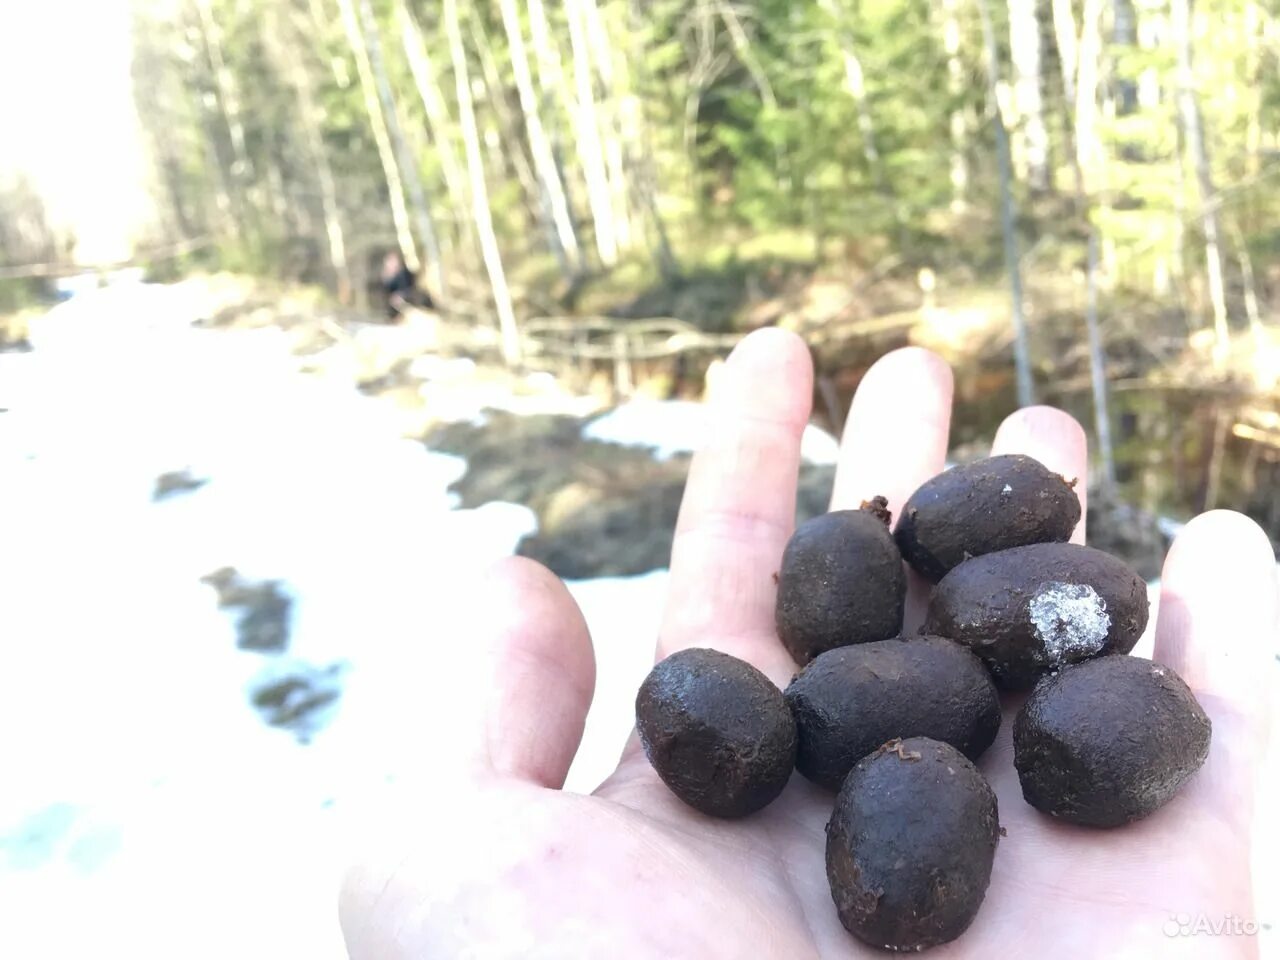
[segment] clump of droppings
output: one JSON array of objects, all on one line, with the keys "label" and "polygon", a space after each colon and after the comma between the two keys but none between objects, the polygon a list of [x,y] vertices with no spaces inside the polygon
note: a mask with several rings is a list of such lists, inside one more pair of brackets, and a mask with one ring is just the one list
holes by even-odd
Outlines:
[{"label": "clump of droppings", "polygon": [[890,639],[901,631],[907,581],[900,554],[887,527],[890,519],[885,498],[876,496],[859,510],[833,512],[811,519],[797,529],[786,546],[779,574],[775,619],[779,637],[797,663],[804,664],[825,651],[846,645]]},{"label": "clump of droppings", "polygon": [[636,698],[636,726],[647,757],[663,782],[679,799],[703,813],[720,817],[742,817],[763,808],[783,792],[795,763],[796,727],[779,689],[758,669],[732,656],[711,649],[693,648],[675,653],[657,664],[643,683]]},{"label": "clump of droppings", "polygon": [[856,765],[841,788],[827,829],[826,866],[832,895],[841,922],[854,936],[874,946],[897,951],[917,951],[953,940],[969,927],[985,897],[999,835],[997,799],[978,769],[953,747],[925,737],[891,741]]},{"label": "clump of droppings", "polygon": [[1061,820],[1086,826],[1113,827],[1150,815],[1169,801],[1204,762],[1210,743],[1211,723],[1185,682],[1168,668],[1138,657],[1107,657],[1068,667],[1040,682],[1020,711],[1014,725],[1015,762],[1025,799],[1036,808]]}]

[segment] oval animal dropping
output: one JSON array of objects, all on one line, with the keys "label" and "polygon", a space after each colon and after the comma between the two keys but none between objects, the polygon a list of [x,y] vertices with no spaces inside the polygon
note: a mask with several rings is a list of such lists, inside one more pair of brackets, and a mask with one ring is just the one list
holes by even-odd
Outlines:
[{"label": "oval animal dropping", "polygon": [[968,928],[982,903],[990,878],[999,829],[996,797],[978,770],[953,747],[925,737],[891,741],[856,765],[841,789],[827,830],[826,863],[831,892],[842,924],[855,936],[873,946],[896,951],[917,951],[953,940]]},{"label": "oval animal dropping", "polygon": [[1146,627],[1149,610],[1146,584],[1125,562],[1093,548],[1063,543],[1025,545],[961,562],[936,585],[931,597],[924,631],[965,643],[986,663],[998,685],[1006,689],[1028,689],[1047,671],[1105,654],[1130,652]]},{"label": "oval animal dropping", "polygon": [[778,688],[758,669],[732,656],[711,649],[693,648],[677,652],[656,664],[641,686],[636,701],[636,725],[646,756],[667,787],[684,802],[703,813],[720,817],[741,817],[763,808],[784,790],[794,766],[796,739],[795,723]]},{"label": "oval animal dropping", "polygon": [[974,761],[992,744],[1000,725],[1000,706],[997,691],[984,665],[965,646],[940,637],[910,637],[831,649],[811,661],[785,690],[785,698],[796,720],[798,739],[796,767],[810,781],[837,791],[854,765],[891,738],[924,736],[950,744]]},{"label": "oval animal dropping", "polygon": [[990,457],[953,468],[927,481],[906,501],[893,534],[904,558],[920,575],[935,583],[954,567],[969,558],[1028,544],[1068,541],[1080,517],[1082,509],[1073,484],[1029,456],[1013,454]]},{"label": "oval animal dropping", "polygon": [[1165,666],[1138,657],[1107,657],[1063,669],[1040,682],[1017,716],[1014,727],[1015,762],[1025,799],[1034,807],[1064,821],[1085,826],[1114,827],[1145,817],[1167,803],[1206,760],[1212,725],[1184,680]]},{"label": "oval animal dropping", "polygon": [[796,662],[803,665],[821,653],[845,645],[883,640],[897,636],[902,626],[907,581],[900,553],[888,529],[890,519],[884,497],[876,497],[858,510],[838,511],[819,516],[800,525],[786,546],[779,575],[775,617],[779,637]]}]

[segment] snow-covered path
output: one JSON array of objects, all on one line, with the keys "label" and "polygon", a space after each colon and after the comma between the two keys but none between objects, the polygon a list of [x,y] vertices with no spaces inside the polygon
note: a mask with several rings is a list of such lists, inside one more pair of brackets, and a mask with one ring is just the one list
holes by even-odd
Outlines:
[{"label": "snow-covered path", "polygon": [[[528,509],[504,503],[457,511],[446,489],[464,464],[400,438],[381,405],[342,385],[301,374],[277,331],[211,332],[190,327],[196,309],[180,289],[133,284],[83,295],[59,307],[37,328],[33,353],[0,355],[0,610],[0,956],[35,960],[81,956],[264,958],[343,956],[334,907],[336,876],[360,810],[387,787],[416,777],[425,702],[442,695],[441,654],[454,639],[440,634],[438,586],[447,574],[509,553],[536,521]],[[596,709],[571,783],[588,790],[609,769],[629,728],[631,695],[647,667],[665,586],[664,571],[633,579],[572,584],[597,637],[606,637]],[[290,650],[276,658],[236,649],[234,624],[199,577],[223,566],[281,581],[292,601]],[[328,724],[308,745],[261,722],[247,696],[264,677],[337,664],[344,689]],[[209,482],[196,490],[153,503],[156,476],[184,468]]]}]

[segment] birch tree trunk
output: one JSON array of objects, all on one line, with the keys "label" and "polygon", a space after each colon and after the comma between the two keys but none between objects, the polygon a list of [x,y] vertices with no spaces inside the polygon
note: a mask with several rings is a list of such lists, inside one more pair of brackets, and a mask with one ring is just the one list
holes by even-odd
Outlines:
[{"label": "birch tree trunk", "polygon": [[286,39],[278,43],[279,54],[285,61],[285,70],[298,101],[298,117],[309,157],[314,167],[319,190],[329,258],[335,276],[337,297],[342,304],[351,302],[352,284],[336,184],[321,131],[321,122],[311,78],[295,46]]},{"label": "birch tree trunk", "polygon": [[612,45],[595,0],[580,0],[584,14],[591,59],[599,78],[603,95],[599,105],[599,112],[614,221],[619,248],[625,250],[633,245],[627,151],[621,117],[622,102],[625,96],[614,61]]},{"label": "birch tree trunk", "polygon": [[535,90],[529,59],[525,48],[523,32],[515,0],[499,0],[515,79],[526,131],[537,176],[562,250],[572,273],[581,271],[581,254],[566,195],[551,145],[542,122],[542,110]]},{"label": "birch tree trunk", "polygon": [[1041,43],[1041,32],[1036,0],[1008,0],[1010,45],[1013,74],[1013,102],[1016,113],[1013,151],[1015,166],[1020,177],[1035,191],[1044,191],[1050,188],[1049,143],[1044,115]]},{"label": "birch tree trunk", "polygon": [[[1077,82],[1080,78],[1082,52],[1085,48],[1077,34],[1071,0],[1053,0],[1054,27],[1061,68],[1077,203],[1087,231],[1085,324],[1088,340],[1096,435],[1102,467],[1102,480],[1105,492],[1113,492],[1115,487],[1114,451],[1111,436],[1105,347],[1101,335],[1099,312],[1099,236],[1092,214],[1092,200],[1088,190],[1079,143],[1076,134]],[[1085,16],[1096,36],[1101,4],[1093,0],[1086,0]],[[1096,62],[1088,72],[1090,78],[1097,75]],[[1095,43],[1088,48],[1096,56]]]},{"label": "birch tree trunk", "polygon": [[862,142],[864,156],[874,177],[879,168],[879,153],[877,148],[874,124],[866,91],[863,68],[857,55],[853,37],[844,19],[843,11],[837,6],[836,0],[821,0],[821,4],[834,21],[837,41],[844,69],[846,88],[855,105],[859,130]]},{"label": "birch tree trunk", "polygon": [[1266,355],[1266,347],[1261,308],[1257,294],[1257,287],[1252,258],[1248,248],[1247,240],[1236,219],[1228,215],[1226,225],[1236,247],[1241,274],[1243,299],[1246,316],[1255,345],[1255,356],[1260,358]]},{"label": "birch tree trunk", "polygon": [[604,152],[599,131],[590,56],[582,0],[564,0],[568,21],[576,91],[572,120],[575,131],[594,226],[597,251],[604,266],[612,266],[618,260],[618,243],[612,208],[612,200]]},{"label": "birch tree trunk", "polygon": [[361,28],[353,6],[353,0],[338,0],[343,25],[356,65],[363,97],[388,190],[388,196],[400,251],[407,267],[414,272],[420,269],[421,262],[410,224],[403,182],[380,101],[377,87]]},{"label": "birch tree trunk", "polygon": [[426,116],[427,133],[440,161],[445,187],[449,195],[449,206],[460,206],[458,220],[461,233],[469,240],[473,234],[469,216],[465,215],[466,179],[462,162],[457,153],[451,135],[452,121],[439,86],[438,75],[426,48],[419,26],[403,0],[396,0],[395,11],[405,55]]},{"label": "birch tree trunk", "polygon": [[[409,208],[427,255],[428,284],[433,293],[444,297],[446,291],[440,246],[417,165],[407,144],[399,121],[395,99],[382,58],[377,26],[370,0],[358,0],[360,21],[368,61],[384,116],[387,134],[394,149],[402,179],[407,189]],[[349,5],[352,0],[342,0],[343,5]]]},{"label": "birch tree trunk", "polygon": [[1011,312],[1015,335],[1015,368],[1019,406],[1028,406],[1034,403],[1034,388],[1031,369],[1029,343],[1024,308],[1024,299],[1015,227],[1015,213],[1012,194],[1012,168],[1009,139],[999,100],[1000,74],[996,41],[987,0],[976,0],[981,20],[988,80],[988,96],[995,134],[1005,266],[1009,276],[1011,299]]},{"label": "birch tree trunk", "polygon": [[1052,0],[1052,10],[1055,41],[1058,53],[1063,88],[1064,110],[1067,128],[1064,134],[1068,144],[1069,158],[1073,170],[1075,191],[1078,198],[1084,198],[1086,189],[1075,127],[1076,85],[1079,67],[1080,45],[1071,0]]},{"label": "birch tree trunk", "polygon": [[1082,14],[1075,87],[1075,143],[1078,163],[1081,169],[1085,193],[1092,194],[1097,188],[1096,179],[1104,160],[1102,146],[1097,130],[1099,68],[1102,53],[1101,22],[1105,0],[1085,0]]},{"label": "birch tree trunk", "polygon": [[567,268],[567,262],[544,199],[542,190],[525,150],[522,134],[522,123],[517,119],[506,95],[506,89],[486,33],[477,16],[467,17],[466,24],[472,47],[481,65],[480,100],[490,106],[494,120],[492,136],[487,135],[477,119],[481,142],[488,148],[493,166],[504,172],[510,170],[520,184],[530,227],[542,230],[546,236],[549,249],[555,253],[563,270]]},{"label": "birch tree trunk", "polygon": [[750,40],[733,6],[725,0],[715,0],[716,10],[725,25],[737,57],[752,79],[760,94],[762,100],[767,106],[777,109],[777,100],[766,73],[751,49]]},{"label": "birch tree trunk", "polygon": [[563,63],[551,32],[542,0],[527,0],[527,7],[529,14],[531,39],[537,65],[537,75],[542,97],[548,99],[560,97],[565,88]]},{"label": "birch tree trunk", "polygon": [[[1136,47],[1138,42],[1138,29],[1137,14],[1133,0],[1113,0],[1112,21],[1112,43],[1118,47]],[[1119,116],[1128,115],[1137,108],[1137,85],[1134,80],[1123,77],[1115,77],[1110,87],[1109,94],[1112,99],[1112,113]]]},{"label": "birch tree trunk", "polygon": [[1205,141],[1195,81],[1191,16],[1191,0],[1171,0],[1172,32],[1177,49],[1178,109],[1187,149],[1191,156],[1197,186],[1201,225],[1204,236],[1207,276],[1216,340],[1214,362],[1221,366],[1227,357],[1230,336],[1226,303],[1218,215],[1208,152]]},{"label": "birch tree trunk", "polygon": [[1264,95],[1264,78],[1262,72],[1262,34],[1264,15],[1261,5],[1257,0],[1248,0],[1245,5],[1244,22],[1246,53],[1245,73],[1247,86],[1250,92],[1245,137],[1245,171],[1247,176],[1256,176],[1260,169],[1262,149],[1262,111]]},{"label": "birch tree trunk", "polygon": [[950,161],[950,177],[952,188],[951,210],[953,214],[963,214],[967,208],[967,200],[969,176],[967,156],[968,125],[964,108],[961,103],[965,88],[964,69],[960,55],[961,49],[961,28],[959,14],[961,0],[943,0],[943,41],[947,60],[948,92],[953,104],[949,120],[951,146]]},{"label": "birch tree trunk", "polygon": [[458,11],[457,0],[443,0],[444,22],[453,65],[460,122],[467,159],[473,212],[498,316],[504,360],[510,365],[518,364],[521,353],[518,328],[491,216],[478,131],[471,95],[470,82]]},{"label": "birch tree trunk", "polygon": [[573,114],[574,96],[566,78],[559,46],[552,34],[542,0],[526,0],[540,107],[552,154],[564,188],[571,221],[574,225],[580,252],[580,263],[585,271],[587,263],[586,251],[582,246],[580,219],[574,212],[583,206],[583,193],[586,183],[571,175],[565,168],[562,129],[565,124],[559,122],[562,113]]},{"label": "birch tree trunk", "polygon": [[1104,345],[1101,336],[1098,305],[1098,290],[1099,242],[1096,227],[1090,222],[1088,227],[1086,279],[1087,289],[1086,323],[1090,352],[1090,363],[1095,422],[1095,430],[1102,467],[1103,486],[1106,492],[1114,493],[1116,481],[1113,446],[1111,436]]},{"label": "birch tree trunk", "polygon": [[215,171],[214,186],[214,204],[221,233],[225,235],[243,231],[244,226],[241,222],[231,198],[230,174],[210,128],[212,124],[206,118],[202,139],[208,167]]},{"label": "birch tree trunk", "polygon": [[[679,269],[658,202],[658,178],[656,170],[652,127],[647,118],[644,98],[634,94],[634,125],[639,130],[637,150],[637,189],[644,214],[647,215],[652,231],[651,249],[661,277],[667,283],[675,282],[679,275]],[[629,0],[628,7],[630,41],[628,51],[629,59],[635,66],[637,81],[632,86],[633,91],[648,84],[650,78],[646,72],[647,54],[642,41],[645,12],[643,8],[643,0]]]},{"label": "birch tree trunk", "polygon": [[211,0],[194,0],[201,26],[201,31],[212,68],[215,97],[227,128],[232,150],[233,162],[230,173],[236,179],[248,178],[252,173],[243,124],[240,117],[239,103],[234,76],[228,68],[223,53],[219,28],[212,12]]},{"label": "birch tree trunk", "polygon": [[1076,75],[1078,70],[1079,40],[1074,15],[1072,0],[1052,0],[1052,13],[1055,41],[1058,51],[1065,99],[1069,105],[1074,104]]}]

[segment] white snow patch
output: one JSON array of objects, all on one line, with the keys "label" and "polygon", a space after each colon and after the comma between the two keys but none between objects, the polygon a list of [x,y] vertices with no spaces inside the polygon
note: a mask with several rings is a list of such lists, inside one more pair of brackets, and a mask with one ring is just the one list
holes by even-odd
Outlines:
[{"label": "white snow patch", "polygon": [[[694,401],[676,400],[633,400],[619,406],[590,423],[584,431],[584,437],[604,442],[653,448],[656,458],[665,459],[677,454],[696,451],[706,442],[708,430],[706,407]],[[801,459],[812,464],[834,464],[838,459],[839,441],[825,430],[811,424],[806,426],[801,443]]]},{"label": "white snow patch", "polygon": [[568,774],[566,789],[589,794],[612,772],[633,729],[635,694],[654,663],[654,654],[667,591],[668,571],[664,569],[633,577],[570,581],[567,585],[582,610],[592,636],[596,657],[596,687],[581,745]]},{"label": "white snow patch", "polygon": [[1006,483],[1003,487],[1001,492],[1006,495],[1012,493],[1013,489],[1010,485]]},{"label": "white snow patch", "polygon": [[1099,652],[1105,644],[1111,621],[1105,602],[1090,585],[1050,582],[1041,587],[1030,603],[1030,619],[1049,663],[1057,665],[1079,661]]},{"label": "white snow patch", "polygon": [[[423,754],[432,717],[461,713],[457,677],[467,663],[474,626],[452,622],[446,612],[479,567],[510,553],[536,522],[528,508],[499,502],[461,511],[447,488],[466,464],[401,438],[395,412],[343,385],[300,374],[279,331],[209,331],[191,327],[200,307],[179,288],[131,284],[82,292],[36,323],[35,351],[0,358],[0,489],[8,509],[0,542],[0,643],[5,657],[0,689],[0,795],[0,956],[31,960],[127,954],[139,958],[345,958],[333,901],[340,873],[378,810],[424,785],[434,766]],[[640,577],[573,583],[596,645],[598,689],[569,784],[588,791],[610,772],[631,730],[634,692],[651,664],[665,592],[665,570]],[[236,649],[234,624],[199,577],[226,564],[252,577],[279,579],[293,601],[289,657],[321,668],[340,662],[343,690],[330,722],[307,746],[262,723],[246,695],[272,659]],[[153,503],[156,476],[186,466],[208,484]],[[437,816],[440,791],[426,790],[415,816]],[[444,361],[428,371],[442,380],[466,374],[465,365]]]}]

